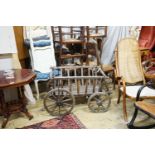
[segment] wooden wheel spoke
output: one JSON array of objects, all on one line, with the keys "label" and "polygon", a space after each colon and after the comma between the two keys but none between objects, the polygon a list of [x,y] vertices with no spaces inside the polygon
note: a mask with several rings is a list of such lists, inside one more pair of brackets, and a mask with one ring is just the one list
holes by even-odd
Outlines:
[{"label": "wooden wheel spoke", "polygon": [[72,104],[67,103],[63,103],[63,105],[67,106],[72,107]]},{"label": "wooden wheel spoke", "polygon": [[97,101],[95,102],[97,102],[101,101],[96,97],[93,98]]},{"label": "wooden wheel spoke", "polygon": [[48,105],[47,104],[47,108],[51,108],[49,107],[53,108],[57,105],[55,103],[54,105],[52,104]]},{"label": "wooden wheel spoke", "polygon": [[100,108],[100,106],[96,107],[94,109],[95,112],[99,112]]},{"label": "wooden wheel spoke", "polygon": [[66,98],[68,96],[63,96],[62,100]]},{"label": "wooden wheel spoke", "polygon": [[96,97],[94,97],[94,98],[98,104],[102,104],[102,102],[106,100],[105,98],[101,99],[100,99]]},{"label": "wooden wheel spoke", "polygon": [[104,108],[103,104],[101,104],[100,107],[102,107],[102,110],[105,110],[105,106]]},{"label": "wooden wheel spoke", "polygon": [[99,113],[100,109],[100,106],[98,106],[97,110]]},{"label": "wooden wheel spoke", "polygon": [[103,104],[101,103],[107,99],[105,98],[101,100],[100,99],[99,104]]},{"label": "wooden wheel spoke", "polygon": [[67,100],[63,100],[62,103],[66,103],[67,102],[72,101],[72,99],[65,99]]},{"label": "wooden wheel spoke", "polygon": [[59,96],[59,101],[63,102],[62,101],[67,97],[65,96]]},{"label": "wooden wheel spoke", "polygon": [[100,107],[104,107],[103,104],[99,104],[98,106]]},{"label": "wooden wheel spoke", "polygon": [[67,111],[67,109],[65,107],[61,106],[61,111],[62,113],[66,113]]},{"label": "wooden wheel spoke", "polygon": [[105,110],[105,108],[101,103],[99,106],[98,104],[97,112],[99,112],[101,110]]},{"label": "wooden wheel spoke", "polygon": [[59,109],[58,107],[59,111],[59,116],[61,114],[60,110],[61,111],[60,105],[59,107],[58,105]]},{"label": "wooden wheel spoke", "polygon": [[56,101],[54,99],[48,98],[47,97],[46,102],[49,103],[51,105],[55,104]]},{"label": "wooden wheel spoke", "polygon": [[52,96],[56,101],[57,99],[57,97],[53,94],[51,94],[50,98]]},{"label": "wooden wheel spoke", "polygon": [[57,105],[55,105],[52,110],[52,113],[57,107]]}]

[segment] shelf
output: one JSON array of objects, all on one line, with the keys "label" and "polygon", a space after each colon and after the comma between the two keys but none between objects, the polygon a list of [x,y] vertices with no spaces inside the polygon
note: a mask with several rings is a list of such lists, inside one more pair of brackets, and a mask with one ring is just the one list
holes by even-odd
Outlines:
[{"label": "shelf", "polygon": [[74,39],[67,39],[62,41],[64,42],[62,43],[69,44],[80,43],[84,42],[82,40]]},{"label": "shelf", "polygon": [[86,56],[85,54],[77,54],[71,55],[67,54],[69,55],[61,55],[60,58],[63,59],[76,58]]}]

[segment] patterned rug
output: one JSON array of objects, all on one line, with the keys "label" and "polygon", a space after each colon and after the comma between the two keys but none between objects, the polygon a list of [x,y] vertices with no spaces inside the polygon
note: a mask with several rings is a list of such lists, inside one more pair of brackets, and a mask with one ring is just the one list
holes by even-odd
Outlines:
[{"label": "patterned rug", "polygon": [[48,120],[38,123],[28,126],[21,128],[24,129],[84,129],[86,128],[75,115],[71,114],[69,114],[62,118],[55,118]]}]

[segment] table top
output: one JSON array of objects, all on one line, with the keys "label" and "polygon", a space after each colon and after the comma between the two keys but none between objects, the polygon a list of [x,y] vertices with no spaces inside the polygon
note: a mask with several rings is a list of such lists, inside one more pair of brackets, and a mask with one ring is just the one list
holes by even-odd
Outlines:
[{"label": "table top", "polygon": [[0,89],[6,88],[9,87],[9,88],[12,87],[20,87],[31,82],[32,81],[33,81],[36,76],[34,72],[30,69],[12,69],[14,78],[7,78],[6,73],[5,75],[6,71],[4,70],[0,70]]}]

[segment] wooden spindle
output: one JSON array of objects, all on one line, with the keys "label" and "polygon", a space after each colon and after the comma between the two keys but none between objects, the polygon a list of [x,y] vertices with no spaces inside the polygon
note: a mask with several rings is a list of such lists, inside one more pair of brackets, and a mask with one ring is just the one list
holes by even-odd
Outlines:
[{"label": "wooden spindle", "polygon": [[82,85],[84,85],[83,74],[83,67],[81,67],[81,74],[82,80],[81,78]]}]

